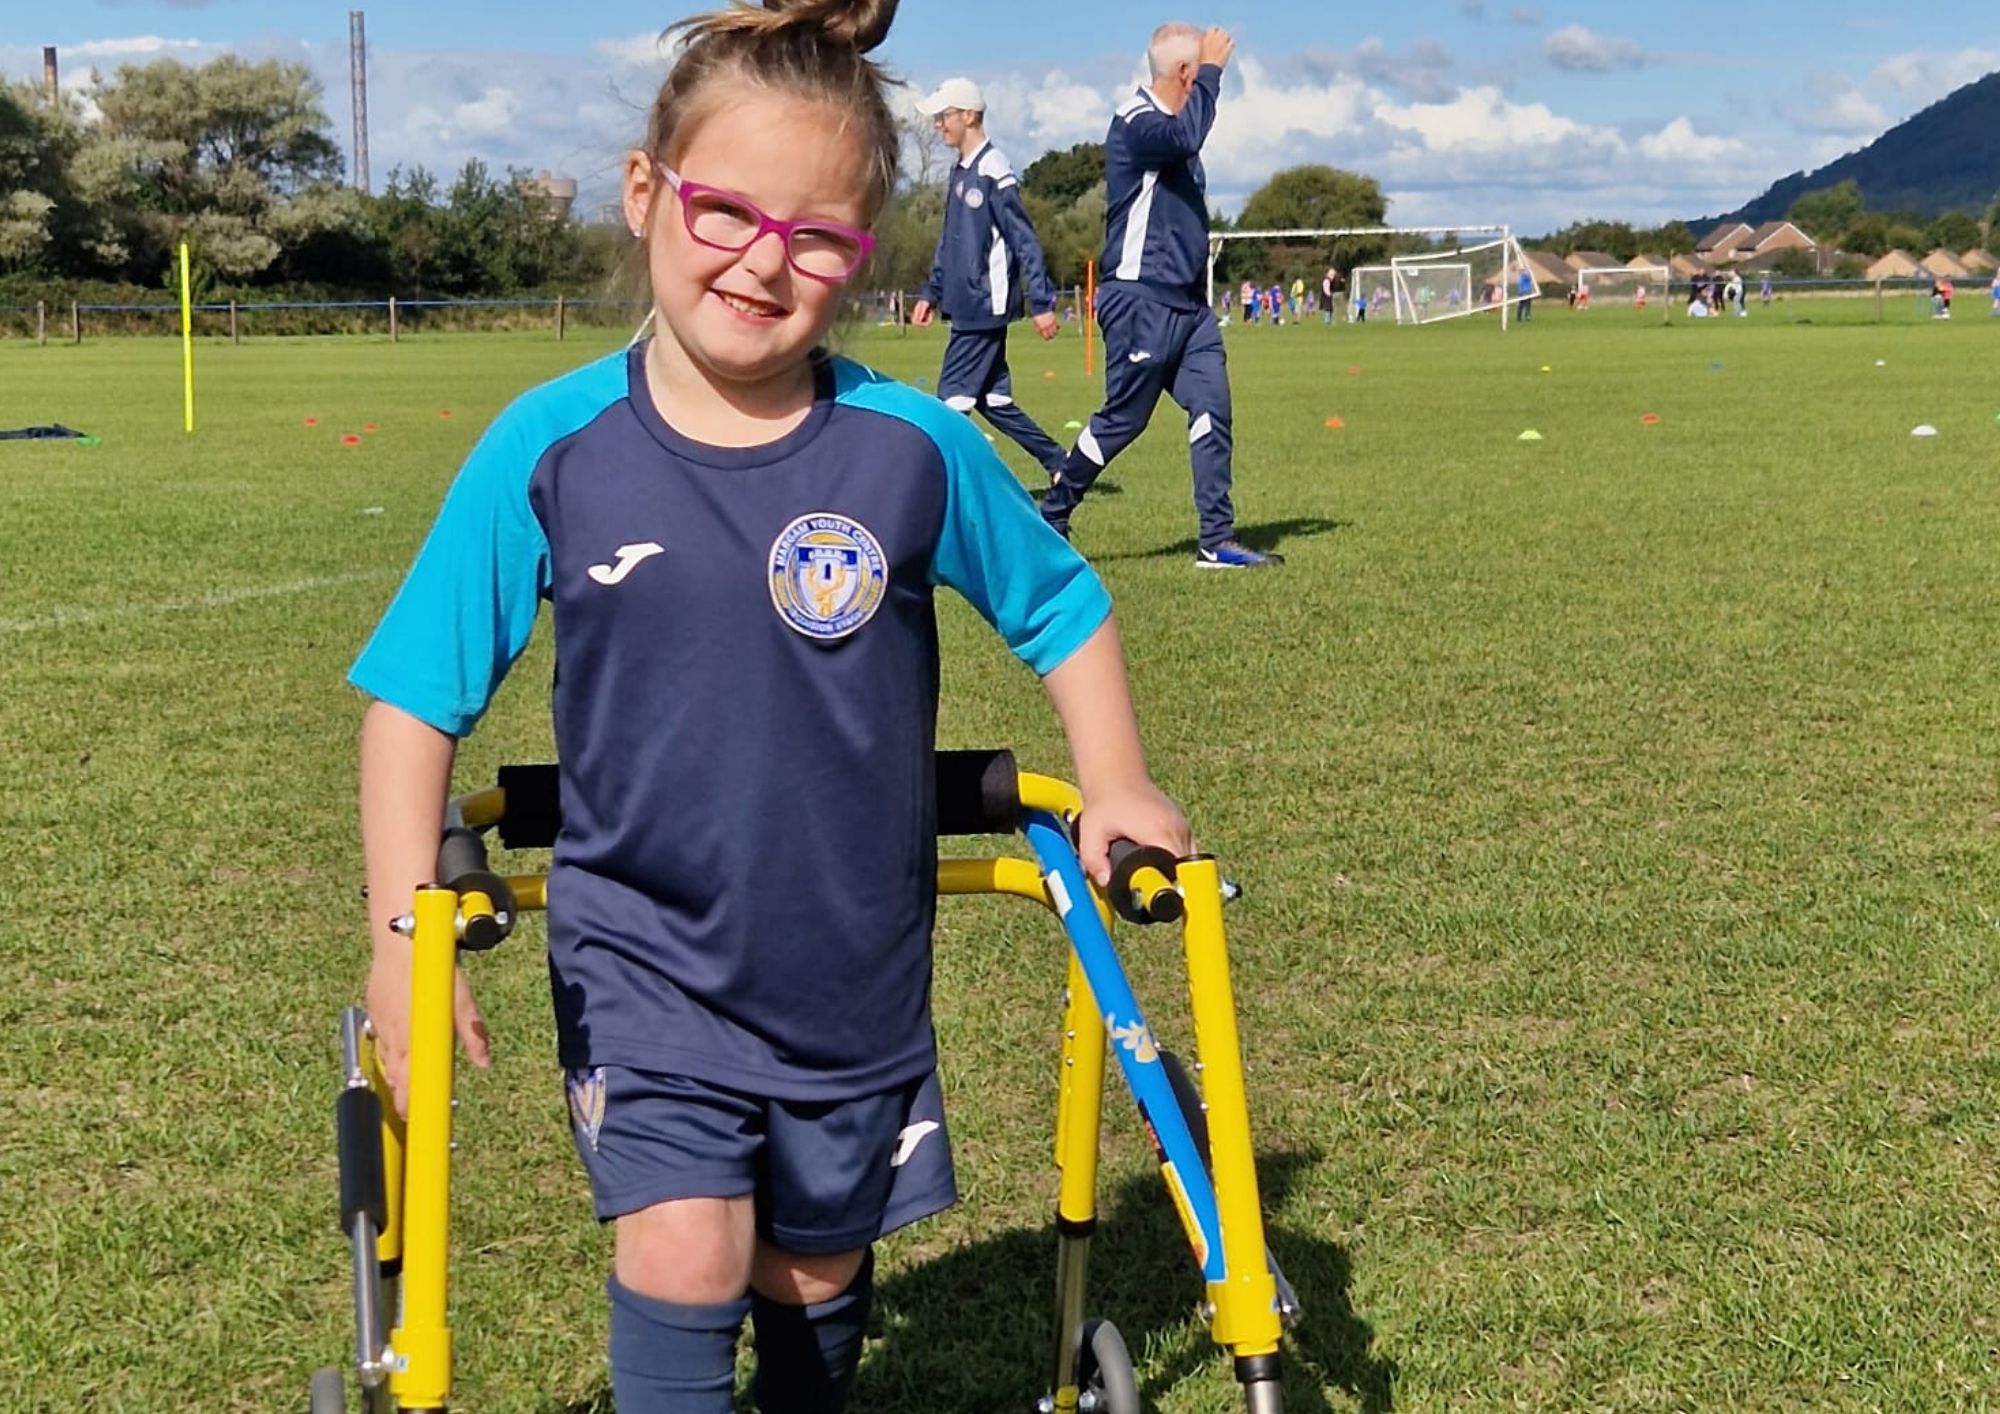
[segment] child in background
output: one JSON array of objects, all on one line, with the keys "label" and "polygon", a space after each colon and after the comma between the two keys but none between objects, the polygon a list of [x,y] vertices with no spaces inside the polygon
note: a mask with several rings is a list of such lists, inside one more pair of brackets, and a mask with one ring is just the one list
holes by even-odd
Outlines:
[{"label": "child in background", "polygon": [[[375,955],[367,993],[379,1051],[399,1101],[406,1092],[411,947],[388,926],[432,875],[456,743],[473,728],[549,602],[555,637],[554,723],[565,824],[549,872],[549,960],[574,1138],[602,1220],[614,1224],[609,1347],[613,1395],[621,1414],[728,1414],[738,1333],[747,1314],[756,1339],[755,1401],[764,1414],[832,1414],[844,1406],[871,1304],[873,1240],[955,1201],[929,1007],[936,854],[932,768],[939,671],[933,592],[942,583],[963,593],[1043,681],[1067,735],[1086,805],[1079,841],[1086,868],[1103,880],[1114,835],[1188,852],[1188,825],[1147,776],[1107,593],[1088,565],[1044,523],[976,429],[940,402],[822,350],[895,182],[900,133],[869,52],[886,37],[896,0],[776,0],[695,17],[652,109],[645,146],[626,155],[623,208],[652,284],[653,336],[525,394],[499,416],[467,459],[411,572],[349,676],[371,698],[361,736],[361,814]],[[461,974],[454,1025],[473,1064],[490,1064],[488,1034]]]}]

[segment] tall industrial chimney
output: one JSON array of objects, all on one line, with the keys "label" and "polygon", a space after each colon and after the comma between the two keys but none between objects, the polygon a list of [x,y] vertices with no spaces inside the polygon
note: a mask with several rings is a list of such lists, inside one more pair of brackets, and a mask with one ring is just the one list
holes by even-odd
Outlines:
[{"label": "tall industrial chimney", "polygon": [[52,108],[59,105],[58,52],[56,46],[50,45],[43,48],[43,68],[46,99]]},{"label": "tall industrial chimney", "polygon": [[366,51],[364,11],[349,11],[350,30],[351,92],[353,135],[353,185],[365,194],[371,190],[369,169],[366,76]]}]

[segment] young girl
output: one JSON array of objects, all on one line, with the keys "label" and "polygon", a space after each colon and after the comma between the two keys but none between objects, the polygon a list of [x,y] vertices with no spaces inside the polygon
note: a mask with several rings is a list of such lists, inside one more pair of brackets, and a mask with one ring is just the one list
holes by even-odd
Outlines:
[{"label": "young girl", "polygon": [[[549,962],[575,1138],[601,1219],[615,1222],[609,1349],[620,1414],[722,1414],[731,1407],[733,1352],[746,1313],[755,1331],[759,1408],[825,1414],[843,1407],[870,1307],[872,1241],[955,1201],[928,1014],[935,858],[932,758],[939,669],[932,589],[946,583],[969,599],[1044,682],[1067,735],[1086,807],[1080,844],[1087,869],[1107,877],[1106,842],[1119,835],[1186,853],[1188,825],[1147,777],[1107,594],[1090,568],[1050,529],[973,427],[937,401],[820,350],[894,181],[899,133],[868,52],[886,36],[895,0],[771,0],[693,19],[624,176],[624,212],[645,253],[656,320],[652,338],[522,396],[470,454],[415,565],[350,676],[371,697],[361,741],[361,811],[375,955],[367,994],[381,1054],[400,1097],[406,1065],[410,953],[387,925],[431,874],[456,741],[473,727],[549,601],[555,632],[554,718],[564,823],[549,873]],[[474,1065],[490,1063],[489,1037],[461,976],[456,1031]]]}]

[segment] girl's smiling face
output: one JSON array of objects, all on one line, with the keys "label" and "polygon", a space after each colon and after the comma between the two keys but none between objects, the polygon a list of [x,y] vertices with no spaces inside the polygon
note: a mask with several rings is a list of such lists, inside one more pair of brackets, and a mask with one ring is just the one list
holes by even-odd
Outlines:
[{"label": "girl's smiling face", "polygon": [[[627,156],[624,199],[628,222],[644,232],[653,301],[661,329],[709,379],[742,386],[794,379],[810,351],[822,341],[836,319],[843,286],[803,275],[789,263],[783,238],[768,230],[740,253],[717,249],[693,238],[685,220],[681,198],[667,182],[652,154],[636,150]],[[867,155],[857,130],[821,103],[751,88],[743,96],[702,122],[680,152],[658,156],[685,180],[734,193],[777,220],[817,220],[860,229],[869,223]]]}]

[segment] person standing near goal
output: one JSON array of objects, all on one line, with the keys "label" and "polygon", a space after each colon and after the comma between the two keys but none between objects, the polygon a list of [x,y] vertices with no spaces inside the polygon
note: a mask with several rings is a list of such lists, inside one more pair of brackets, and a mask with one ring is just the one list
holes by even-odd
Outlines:
[{"label": "person standing near goal", "polygon": [[912,324],[927,328],[941,307],[952,328],[938,382],[938,395],[951,409],[970,415],[975,409],[1037,461],[1051,477],[1061,472],[1065,450],[1014,402],[1006,346],[1009,324],[1019,316],[1023,275],[1034,328],[1044,341],[1057,337],[1056,294],[1009,162],[985,137],[983,94],[969,78],[950,78],[917,106],[960,157],[948,180],[944,220],[931,275],[912,308]]},{"label": "person standing near goal", "polygon": [[1243,545],[1236,537],[1232,501],[1232,415],[1223,341],[1203,294],[1210,238],[1204,176],[1199,154],[1215,119],[1223,70],[1235,44],[1226,30],[1175,22],[1162,25],[1153,33],[1148,51],[1151,79],[1116,111],[1106,141],[1108,215],[1097,310],[1105,336],[1106,401],[1092,416],[1040,506],[1045,521],[1067,537],[1075,509],[1108,463],[1141,435],[1163,392],[1185,409],[1199,530],[1195,565],[1203,569],[1254,569],[1280,565],[1283,557]]}]

